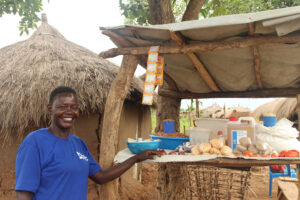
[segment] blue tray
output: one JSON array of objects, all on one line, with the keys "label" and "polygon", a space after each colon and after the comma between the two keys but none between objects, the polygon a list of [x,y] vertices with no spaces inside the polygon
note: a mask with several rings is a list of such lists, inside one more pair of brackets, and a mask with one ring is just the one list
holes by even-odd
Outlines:
[{"label": "blue tray", "polygon": [[189,138],[185,138],[169,137],[158,136],[152,135],[150,134],[149,136],[153,139],[160,139],[161,141],[159,145],[159,148],[162,149],[167,149],[174,150],[179,146],[186,142],[189,142],[190,140]]}]

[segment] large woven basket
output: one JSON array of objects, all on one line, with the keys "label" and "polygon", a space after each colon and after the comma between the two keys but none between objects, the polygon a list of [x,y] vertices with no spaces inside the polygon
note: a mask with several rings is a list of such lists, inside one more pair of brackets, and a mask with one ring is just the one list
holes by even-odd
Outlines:
[{"label": "large woven basket", "polygon": [[250,179],[250,168],[233,169],[214,167],[205,165],[181,164],[164,164],[159,166],[158,188],[160,192],[160,199],[163,200],[168,199],[203,200],[244,200],[248,198],[248,191]]},{"label": "large woven basket", "polygon": [[248,195],[247,194],[247,188],[249,185],[250,170],[248,169],[239,170],[222,168],[207,166],[189,165],[187,171],[189,180],[186,189],[190,196],[190,199],[198,199],[205,200],[203,199],[215,200],[224,199],[228,200],[237,199],[246,199]]}]

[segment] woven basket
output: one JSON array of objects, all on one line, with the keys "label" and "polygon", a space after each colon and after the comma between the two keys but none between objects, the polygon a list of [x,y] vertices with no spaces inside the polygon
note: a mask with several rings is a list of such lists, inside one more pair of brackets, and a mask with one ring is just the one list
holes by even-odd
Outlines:
[{"label": "woven basket", "polygon": [[199,200],[220,200],[247,199],[248,195],[249,180],[250,176],[250,172],[249,168],[240,170],[222,168],[207,166],[191,165],[187,165],[187,170],[188,178],[188,184],[186,184],[185,191],[190,200]]}]

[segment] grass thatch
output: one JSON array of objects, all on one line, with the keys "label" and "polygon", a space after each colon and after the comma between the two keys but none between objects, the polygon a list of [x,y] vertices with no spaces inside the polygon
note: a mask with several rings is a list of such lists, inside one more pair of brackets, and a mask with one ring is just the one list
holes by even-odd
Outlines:
[{"label": "grass thatch", "polygon": [[[106,99],[111,84],[118,72],[118,67],[110,62],[99,57],[94,53],[83,47],[75,44],[67,40],[54,28],[49,25],[44,16],[42,25],[38,29],[29,39],[0,49],[0,80],[1,84],[0,105],[0,127],[1,129],[0,136],[8,136],[12,134],[22,134],[28,127],[35,126],[39,126],[47,121],[46,106],[48,102],[49,93],[56,87],[62,85],[73,87],[77,91],[80,102],[80,111],[86,114],[94,112],[103,112]],[[143,83],[140,79],[134,78],[131,89],[132,93],[137,91],[141,95],[143,88]]]},{"label": "grass thatch", "polygon": [[277,100],[266,103],[257,108],[254,112],[254,116],[260,117],[262,120],[262,116],[266,114],[271,113],[275,114],[277,119],[278,120],[282,118],[286,118],[291,119],[292,116],[297,114],[297,102],[296,98],[285,98],[281,99],[277,99]]}]

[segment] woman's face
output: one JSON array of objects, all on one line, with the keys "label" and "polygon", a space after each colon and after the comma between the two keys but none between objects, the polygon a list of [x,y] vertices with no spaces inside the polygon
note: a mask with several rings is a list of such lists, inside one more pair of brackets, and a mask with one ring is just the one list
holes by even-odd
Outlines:
[{"label": "woman's face", "polygon": [[52,120],[52,124],[61,129],[70,129],[72,126],[75,120],[78,118],[79,114],[78,104],[76,95],[75,95],[71,93],[61,93],[57,95],[56,95],[52,104],[48,108],[49,111],[51,115]]}]

